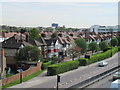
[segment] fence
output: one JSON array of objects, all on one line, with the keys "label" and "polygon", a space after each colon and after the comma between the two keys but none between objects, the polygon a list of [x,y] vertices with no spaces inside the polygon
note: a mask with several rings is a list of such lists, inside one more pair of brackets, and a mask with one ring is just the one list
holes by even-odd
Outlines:
[{"label": "fence", "polygon": [[[37,66],[22,72],[22,78],[23,78],[36,72],[41,70],[41,66],[42,64],[43,63],[39,62],[38,61]],[[2,79],[2,85],[6,85],[7,84],[15,81],[20,79],[20,73],[16,74],[12,76]]]}]

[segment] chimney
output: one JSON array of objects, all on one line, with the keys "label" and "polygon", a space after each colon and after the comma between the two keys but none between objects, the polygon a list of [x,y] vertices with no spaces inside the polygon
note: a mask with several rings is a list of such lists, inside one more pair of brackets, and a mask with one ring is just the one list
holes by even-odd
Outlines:
[{"label": "chimney", "polygon": [[26,34],[26,42],[29,42],[29,36],[30,35]]},{"label": "chimney", "polygon": [[2,37],[5,37],[5,32],[2,32]]},{"label": "chimney", "polygon": [[46,36],[46,34],[45,33],[41,33],[41,37],[45,38]]},{"label": "chimney", "polygon": [[6,60],[4,50],[2,47],[1,54],[1,77],[4,78],[6,77]]}]

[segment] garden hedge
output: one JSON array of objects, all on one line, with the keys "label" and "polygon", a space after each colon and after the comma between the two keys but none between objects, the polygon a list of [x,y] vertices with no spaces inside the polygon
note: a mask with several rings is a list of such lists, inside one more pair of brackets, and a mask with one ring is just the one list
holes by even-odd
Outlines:
[{"label": "garden hedge", "polygon": [[50,76],[58,74],[69,71],[75,69],[76,69],[80,66],[84,66],[98,61],[103,60],[112,56],[110,55],[114,55],[116,52],[120,51],[120,47],[113,47],[113,48],[106,51],[105,52],[93,55],[90,56],[90,60],[85,58],[80,58],[73,61],[69,61],[56,64],[51,65],[47,67],[47,75]]},{"label": "garden hedge", "polygon": [[[87,58],[82,58],[78,59],[79,63],[80,66],[84,66],[98,61],[106,59],[110,57],[112,56],[110,55],[114,55],[116,52],[120,51],[120,47],[112,47],[114,48],[110,49],[105,52],[93,55],[90,56],[90,60],[86,59]],[[86,63],[85,64],[85,62],[86,62]]]},{"label": "garden hedge", "polygon": [[52,64],[52,62],[50,61],[42,64],[42,69],[47,69],[48,66]]},{"label": "garden hedge", "polygon": [[81,58],[77,59],[79,62],[79,66],[86,66],[89,62],[89,60],[85,58]]},{"label": "garden hedge", "polygon": [[69,71],[75,69],[77,69],[79,66],[79,64],[78,60],[73,60],[75,61],[69,61],[56,64],[55,64],[48,66],[47,71],[47,75],[50,76],[58,74]]}]

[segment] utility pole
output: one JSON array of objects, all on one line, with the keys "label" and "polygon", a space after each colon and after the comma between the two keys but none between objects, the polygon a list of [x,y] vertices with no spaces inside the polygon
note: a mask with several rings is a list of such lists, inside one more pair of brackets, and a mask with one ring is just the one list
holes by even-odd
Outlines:
[{"label": "utility pole", "polygon": [[[113,30],[112,28],[110,29],[111,35],[111,39],[112,41],[112,36]],[[112,44],[111,46],[111,58],[112,56]]]},{"label": "utility pole", "polygon": [[57,90],[58,90],[58,84],[60,81],[60,77],[57,73]]}]

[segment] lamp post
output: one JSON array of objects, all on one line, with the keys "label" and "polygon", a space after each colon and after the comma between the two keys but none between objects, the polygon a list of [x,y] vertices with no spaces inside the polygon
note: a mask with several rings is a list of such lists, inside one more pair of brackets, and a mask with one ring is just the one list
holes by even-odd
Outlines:
[{"label": "lamp post", "polygon": [[[25,31],[26,30],[22,29],[20,31],[21,36],[20,34],[20,46],[21,44],[20,48],[21,50],[24,46],[22,44],[22,35]],[[20,83],[22,83],[22,74],[23,68],[22,70],[21,61],[20,63],[19,66],[20,64],[19,70],[20,68]]]},{"label": "lamp post", "polygon": [[[20,67],[19,66],[20,74],[20,83],[22,83],[22,72],[23,70],[21,64],[21,60],[19,65]],[[24,47],[21,43],[21,46],[18,48],[22,49]]]},{"label": "lamp post", "polygon": [[[113,30],[112,28],[110,29],[111,35],[111,39],[112,41],[112,36]],[[111,58],[112,56],[112,44],[111,46]]]},{"label": "lamp post", "polygon": [[58,90],[58,84],[60,81],[60,77],[57,73],[57,90]]}]

